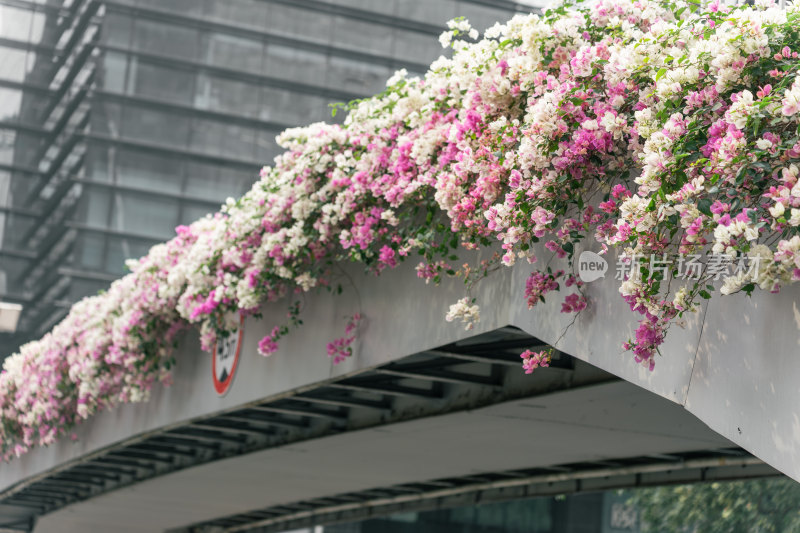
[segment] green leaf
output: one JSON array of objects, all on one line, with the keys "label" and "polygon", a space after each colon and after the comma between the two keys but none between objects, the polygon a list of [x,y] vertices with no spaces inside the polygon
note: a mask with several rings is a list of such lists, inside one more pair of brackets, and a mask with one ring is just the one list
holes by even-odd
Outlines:
[{"label": "green leaf", "polygon": [[655,78],[655,82],[659,80],[666,74],[667,70],[664,66],[657,71]]},{"label": "green leaf", "polygon": [[710,207],[712,203],[711,199],[707,198],[703,198],[698,201],[697,206],[698,210],[702,213],[708,216],[712,216],[712,212],[710,211]]}]

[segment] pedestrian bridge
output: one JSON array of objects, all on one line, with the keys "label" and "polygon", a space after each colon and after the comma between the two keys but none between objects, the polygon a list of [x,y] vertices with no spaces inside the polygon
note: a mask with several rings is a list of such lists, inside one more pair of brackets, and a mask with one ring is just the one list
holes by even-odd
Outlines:
[{"label": "pedestrian bridge", "polygon": [[[212,356],[201,351],[195,335],[187,334],[178,351],[173,386],[156,388],[149,401],[98,414],[77,429],[78,438],[30,452],[0,469],[0,525],[8,531],[64,532],[75,531],[275,531],[395,512],[609,488],[784,474],[800,480],[800,379],[798,290],[791,288],[779,295],[713,297],[683,329],[672,328],[653,373],[637,364],[619,346],[633,331],[637,320],[617,294],[618,282],[610,276],[586,285],[591,305],[576,317],[560,313],[560,295],[529,311],[522,296],[529,265],[501,269],[476,285],[472,292],[481,306],[481,320],[471,332],[444,320],[449,305],[465,295],[459,279],[434,287],[416,279],[412,264],[375,276],[362,275],[355,267],[341,277],[350,285],[342,295],[312,294],[303,302],[303,326],[284,341],[279,352],[266,359],[256,353],[257,341],[285,316],[285,306],[265,306],[263,318],[244,320],[238,363],[228,391],[219,396],[212,381]],[[335,367],[325,355],[325,343],[342,335],[345,317],[356,312],[365,316],[352,357]],[[557,349],[552,366],[526,376],[520,367],[519,352],[550,345]]]}]

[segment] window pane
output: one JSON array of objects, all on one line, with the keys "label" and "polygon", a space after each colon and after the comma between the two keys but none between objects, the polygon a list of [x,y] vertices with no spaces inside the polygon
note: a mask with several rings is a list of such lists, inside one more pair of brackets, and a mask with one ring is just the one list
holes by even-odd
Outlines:
[{"label": "window pane", "polygon": [[101,79],[100,84],[105,90],[122,93],[125,86],[125,79],[127,60],[127,55],[120,53],[109,51],[105,53],[103,60],[100,77]]},{"label": "window pane", "polygon": [[329,15],[300,8],[296,8],[285,5],[271,4],[269,8],[269,12],[266,23],[266,30],[272,32],[295,36],[301,35],[306,40],[328,43],[331,35],[331,20]]},{"label": "window pane", "polygon": [[13,130],[0,129],[0,163],[7,164],[12,164],[14,161],[15,144],[16,138],[16,132]]},{"label": "window pane", "polygon": [[26,63],[26,51],[0,46],[0,78],[8,80],[21,82],[25,79],[26,71],[25,67]]},{"label": "window pane", "polygon": [[105,271],[115,274],[122,274],[126,273],[125,262],[128,259],[141,257],[146,254],[154,243],[148,240],[132,239],[125,239],[109,238],[107,255],[105,263]]},{"label": "window pane", "polygon": [[442,26],[444,28],[446,22],[457,16],[462,14],[455,0],[438,0],[435,2],[421,2],[418,0],[395,0],[397,4],[397,15],[401,17]]},{"label": "window pane", "polygon": [[111,176],[113,176],[113,170],[112,166],[115,158],[116,148],[108,148],[102,145],[93,144],[89,146],[87,154],[87,161],[85,167],[86,179],[93,181],[107,183],[112,181]]},{"label": "window pane", "polygon": [[333,23],[334,30],[332,44],[360,51],[367,51],[380,55],[388,55],[392,48],[392,31],[389,27],[368,22],[337,16]]},{"label": "window pane", "polygon": [[257,86],[242,82],[217,78],[201,73],[198,78],[197,91],[195,98],[195,104],[196,108],[233,113],[248,116],[257,116],[259,109],[259,91]]},{"label": "window pane", "polygon": [[174,158],[151,154],[142,151],[126,150],[118,150],[117,177],[117,183],[132,187],[150,190],[176,193],[180,192],[183,178],[183,165],[181,160]]},{"label": "window pane", "polygon": [[382,90],[385,86],[385,80],[392,76],[389,68],[363,62],[334,57],[331,58],[326,85],[330,87],[362,94],[373,94]]},{"label": "window pane", "polygon": [[19,285],[16,283],[19,278],[30,269],[30,262],[26,260],[4,257],[2,262],[0,262],[0,293],[15,293],[19,292]]},{"label": "window pane", "polygon": [[4,88],[0,87],[0,121],[7,122],[16,122],[19,117],[20,107],[22,99],[22,93],[18,90]]},{"label": "window pane", "polygon": [[273,121],[291,126],[306,124],[310,122],[331,121],[331,110],[328,105],[328,100],[322,97],[311,95],[294,93],[287,90],[271,88],[262,88],[262,96],[259,111],[259,117],[263,120]]},{"label": "window pane", "polygon": [[120,137],[121,121],[121,105],[103,101],[98,99],[94,105],[91,115],[91,132],[115,138]]},{"label": "window pane", "polygon": [[221,150],[223,131],[223,126],[218,122],[199,118],[194,120],[191,135],[191,148],[193,151],[213,154],[219,154]]},{"label": "window pane", "polygon": [[32,11],[15,8],[8,6],[0,5],[0,35],[8,39],[23,41],[28,41],[30,34],[32,15]]},{"label": "window pane", "polygon": [[156,54],[192,60],[197,59],[198,31],[193,29],[168,24],[160,23],[144,19],[136,19],[133,42],[133,48],[139,50]]},{"label": "window pane", "polygon": [[81,197],[76,219],[81,222],[91,227],[100,228],[104,228],[108,226],[108,215],[110,203],[110,194],[108,190],[103,188],[96,188],[92,187],[85,191]]},{"label": "window pane", "polygon": [[211,164],[195,163],[189,163],[187,168],[189,178],[187,182],[185,193],[188,196],[222,203],[229,196],[240,196],[250,187],[257,177],[257,169],[250,173],[235,170],[228,167]]},{"label": "window pane", "polygon": [[257,132],[252,128],[244,126],[232,125],[226,125],[224,129],[222,153],[225,157],[236,158],[253,162]]},{"label": "window pane", "polygon": [[178,103],[191,103],[194,87],[194,72],[160,65],[141,58],[134,58],[131,63],[128,87],[128,93],[139,96]]},{"label": "window pane", "polygon": [[111,12],[106,15],[101,26],[102,30],[102,41],[106,44],[128,48],[130,45],[132,18],[127,15]]},{"label": "window pane", "polygon": [[103,235],[88,232],[79,234],[76,243],[76,253],[79,265],[83,267],[95,270],[101,269],[103,264],[104,246],[105,239]]},{"label": "window pane", "polygon": [[277,132],[261,132],[258,139],[256,160],[261,162],[265,165],[273,166],[274,158],[284,151],[279,147],[275,139]]},{"label": "window pane", "polygon": [[[356,8],[390,15],[394,14],[396,0],[382,0],[378,2],[374,0],[332,0],[331,3],[346,6],[350,8]],[[427,2],[419,2],[419,0],[413,0],[417,3],[424,3],[439,4],[442,0],[431,1]]]},{"label": "window pane", "polygon": [[211,0],[208,7],[207,14],[208,17],[222,20],[226,22],[232,22],[238,25],[244,25],[256,27],[263,27],[267,20],[268,9],[270,8],[269,4],[261,0]]},{"label": "window pane", "polygon": [[180,13],[188,15],[203,15],[206,1],[202,0],[171,0],[167,1],[161,0],[138,0],[139,4],[145,7],[151,7]]},{"label": "window pane", "polygon": [[55,26],[55,21],[56,17],[54,15],[50,15],[50,28],[46,27],[48,23],[47,16],[42,12],[33,12],[32,15],[30,35],[29,38],[30,42],[39,44],[52,45],[57,33],[53,30]]},{"label": "window pane", "polygon": [[151,235],[164,238],[172,236],[177,223],[179,203],[175,199],[159,197],[147,194],[128,192],[117,192],[114,196],[114,204],[112,210],[112,220],[111,227],[117,230],[146,235]]},{"label": "window pane", "polygon": [[253,158],[256,133],[253,129],[243,126],[227,124],[207,119],[196,119],[193,126],[191,147],[195,151],[226,157],[251,161]]},{"label": "window pane", "polygon": [[14,153],[11,162],[16,165],[34,167],[40,163],[40,150],[42,138],[40,134],[19,132],[15,136],[13,132],[5,131],[0,134],[0,151],[2,151],[4,143]]},{"label": "window pane", "polygon": [[[103,282],[92,280],[88,280],[73,278],[69,286],[68,299],[73,302],[77,301],[86,296],[94,295],[99,291],[107,288],[107,284]],[[100,265],[97,265],[96,269],[100,269]]]},{"label": "window pane", "polygon": [[180,224],[189,224],[204,217],[207,214],[216,212],[218,209],[215,208],[206,204],[199,205],[197,204],[192,204],[186,205],[185,203],[181,216]]},{"label": "window pane", "polygon": [[23,250],[28,249],[32,249],[29,239],[26,239],[26,236],[32,234],[40,227],[35,218],[25,217],[10,217],[6,218],[6,227],[3,245],[9,248]]},{"label": "window pane", "polygon": [[48,107],[51,101],[49,97],[30,92],[28,92],[21,101],[20,118],[20,122],[37,126],[41,126],[44,121],[44,114]]},{"label": "window pane", "polygon": [[203,37],[203,45],[205,61],[212,65],[250,72],[260,73],[262,69],[263,43],[251,40],[218,33],[213,33]]},{"label": "window pane", "polygon": [[162,110],[153,110],[130,105],[125,108],[124,117],[123,133],[125,137],[150,143],[167,145],[175,147],[186,147],[189,121],[185,116],[166,112]]},{"label": "window pane", "polygon": [[266,69],[267,75],[281,79],[307,83],[320,86],[325,84],[325,72],[327,68],[327,57],[320,54],[269,43],[267,50],[268,55]]},{"label": "window pane", "polygon": [[37,54],[31,51],[27,55],[27,59],[25,73],[25,81],[30,83],[46,85],[50,83],[55,73],[57,63],[53,62],[50,54]]},{"label": "window pane", "polygon": [[393,52],[393,57],[397,59],[414,61],[418,63],[429,64],[446,52],[439,45],[432,36],[421,34],[417,32],[407,31],[398,29],[394,31],[395,35],[395,44]]}]

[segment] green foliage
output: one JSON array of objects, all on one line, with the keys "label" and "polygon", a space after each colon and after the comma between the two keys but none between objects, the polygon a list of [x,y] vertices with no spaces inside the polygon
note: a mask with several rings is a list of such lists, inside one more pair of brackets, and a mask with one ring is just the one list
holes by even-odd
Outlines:
[{"label": "green foliage", "polygon": [[722,533],[781,533],[800,532],[800,484],[788,478],[782,477],[730,482],[699,483],[688,485],[658,487],[632,491],[629,501],[640,510],[642,531],[653,532]]}]

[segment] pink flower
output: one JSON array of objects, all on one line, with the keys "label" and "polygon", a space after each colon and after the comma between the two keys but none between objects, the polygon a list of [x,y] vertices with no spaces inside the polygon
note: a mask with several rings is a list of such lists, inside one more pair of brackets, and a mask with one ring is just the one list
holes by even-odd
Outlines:
[{"label": "pink flower", "polygon": [[545,350],[538,352],[533,352],[530,350],[525,350],[520,356],[523,360],[522,366],[526,374],[531,374],[536,368],[549,366],[551,360],[551,356],[550,352]]},{"label": "pink flower", "polygon": [[529,309],[531,309],[540,301],[544,301],[544,295],[551,291],[559,289],[559,285],[557,279],[563,275],[563,271],[559,271],[555,273],[534,271],[527,279],[526,284],[525,295],[527,299]]},{"label": "pink flower", "polygon": [[388,246],[389,245],[385,245],[380,249],[379,260],[385,267],[394,268],[397,264],[396,254],[395,250]]},{"label": "pink flower", "polygon": [[326,347],[328,356],[333,358],[333,364],[338,364],[352,355],[352,344],[355,340],[355,332],[362,319],[361,313],[355,313],[348,321],[345,328],[345,336],[334,340],[328,343]]},{"label": "pink flower", "polygon": [[562,306],[561,313],[570,313],[572,312],[577,313],[581,311],[586,308],[588,303],[586,298],[582,295],[575,293],[566,296]]},{"label": "pink flower", "polygon": [[273,328],[270,334],[262,338],[258,344],[258,352],[264,356],[269,356],[276,352],[279,348],[277,341],[280,336],[280,328],[277,326]]}]

